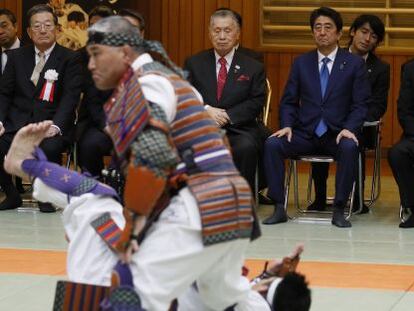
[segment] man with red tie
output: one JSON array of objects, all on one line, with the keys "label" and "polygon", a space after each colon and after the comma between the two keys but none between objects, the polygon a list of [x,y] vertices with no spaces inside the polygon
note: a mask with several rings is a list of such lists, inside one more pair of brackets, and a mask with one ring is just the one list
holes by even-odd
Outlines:
[{"label": "man with red tie", "polygon": [[208,112],[220,127],[224,129],[232,149],[233,159],[242,176],[246,178],[253,190],[254,187],[255,171],[259,152],[263,145],[260,130],[256,119],[261,113],[265,98],[265,73],[263,64],[235,49],[240,36],[240,27],[233,11],[224,9],[220,9],[213,13],[210,19],[209,34],[213,49],[203,51],[187,59],[184,67],[189,73],[189,80],[202,95]]}]

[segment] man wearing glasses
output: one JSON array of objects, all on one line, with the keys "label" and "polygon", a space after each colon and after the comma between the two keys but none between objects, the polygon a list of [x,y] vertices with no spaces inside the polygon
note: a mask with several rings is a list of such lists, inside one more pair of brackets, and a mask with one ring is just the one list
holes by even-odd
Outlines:
[{"label": "man wearing glasses", "polygon": [[[0,184],[6,195],[6,199],[0,203],[0,210],[15,209],[21,205],[21,197],[12,182],[11,176],[6,173],[3,168],[3,159],[17,130],[29,123],[45,120],[52,120],[53,124],[48,133],[48,137],[40,146],[50,160],[57,163],[61,163],[61,153],[66,150],[69,144],[68,135],[73,125],[75,108],[79,101],[81,84],[81,69],[77,54],[61,46],[56,43],[57,25],[57,18],[52,9],[46,5],[36,5],[29,10],[27,14],[29,25],[27,32],[34,44],[10,52],[0,85]],[[50,205],[41,203],[39,207],[42,212],[52,212],[56,210]]]}]

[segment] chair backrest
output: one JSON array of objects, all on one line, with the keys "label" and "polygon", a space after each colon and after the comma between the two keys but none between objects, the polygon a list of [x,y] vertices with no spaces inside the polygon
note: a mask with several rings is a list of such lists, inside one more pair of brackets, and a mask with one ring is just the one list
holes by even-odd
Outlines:
[{"label": "chair backrest", "polygon": [[266,94],[267,92],[266,100],[265,104],[263,108],[262,117],[263,124],[266,126],[268,125],[268,121],[269,117],[270,109],[271,102],[272,90],[270,82],[267,78],[266,81]]}]

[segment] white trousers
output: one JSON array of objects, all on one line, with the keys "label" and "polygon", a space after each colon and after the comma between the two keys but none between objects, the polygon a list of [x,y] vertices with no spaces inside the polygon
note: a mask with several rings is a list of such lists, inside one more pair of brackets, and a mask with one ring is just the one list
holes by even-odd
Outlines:
[{"label": "white trousers", "polygon": [[[134,277],[134,286],[142,301],[142,307],[149,311],[167,311],[172,300],[181,296],[196,281],[201,299],[208,308],[221,311],[230,306],[238,303],[237,310],[256,311],[270,311],[269,306],[259,294],[250,289],[249,283],[240,277],[245,251],[249,243],[248,239],[236,240],[205,247],[202,242],[200,215],[195,199],[188,189],[184,188],[174,197],[157,222],[152,225],[138,251],[134,255],[130,266]],[[68,276],[71,281],[93,284],[108,285],[111,271],[117,260],[115,255],[95,232],[90,223],[105,212],[109,212],[119,227],[123,228],[125,224],[121,207],[114,199],[88,194],[67,201],[67,196],[43,184],[40,180],[36,179],[34,186],[34,197],[41,201],[47,201],[64,208],[63,221],[66,232],[70,240],[68,254]]]},{"label": "white trousers", "polygon": [[34,183],[33,197],[42,202],[49,202],[59,207],[64,208],[62,219],[66,234],[69,240],[67,259],[67,274],[70,281],[98,285],[109,286],[111,282],[111,273],[113,268],[118,260],[118,256],[113,252],[91,226],[91,222],[108,211],[112,218],[122,230],[126,224],[122,212],[122,207],[115,199],[89,194],[85,194],[79,197],[71,197],[69,204],[67,195],[60,192],[44,184],[41,180],[37,178]]}]

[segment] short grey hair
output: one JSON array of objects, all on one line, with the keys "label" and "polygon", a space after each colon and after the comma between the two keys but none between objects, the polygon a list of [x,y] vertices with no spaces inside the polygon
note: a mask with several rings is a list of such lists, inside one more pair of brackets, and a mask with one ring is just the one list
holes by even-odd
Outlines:
[{"label": "short grey hair", "polygon": [[220,9],[216,11],[210,16],[210,26],[209,24],[210,28],[213,23],[213,20],[218,17],[223,18],[229,17],[233,19],[240,31],[241,26],[240,28],[239,20],[235,13],[232,10],[228,9]]}]

